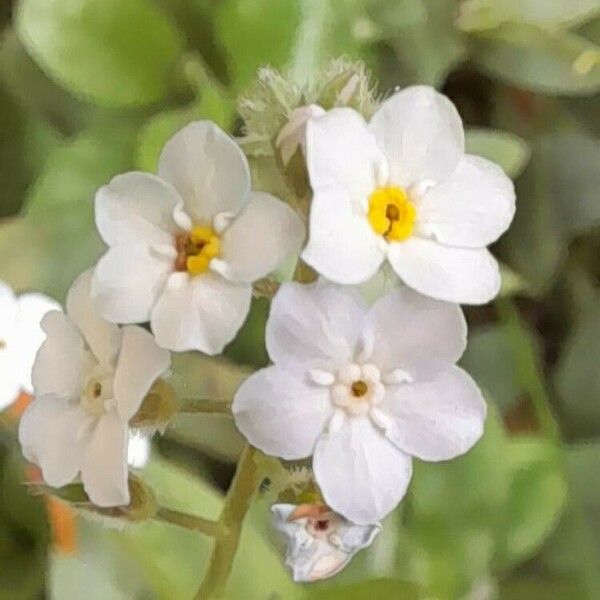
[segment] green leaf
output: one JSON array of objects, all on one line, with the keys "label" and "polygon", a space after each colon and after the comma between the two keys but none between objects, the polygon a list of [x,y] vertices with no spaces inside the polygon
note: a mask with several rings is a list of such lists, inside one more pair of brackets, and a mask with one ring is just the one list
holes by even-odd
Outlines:
[{"label": "green leaf", "polygon": [[492,0],[467,0],[461,4],[460,16],[457,23],[460,28],[466,31],[481,31],[495,28],[506,22],[525,23],[549,28],[560,27],[568,27],[592,18],[600,13],[600,2],[596,0],[535,0],[503,0],[499,2]]},{"label": "green leaf", "polygon": [[388,600],[392,598],[396,598],[404,600],[416,600],[420,598],[417,587],[413,584],[401,581],[389,579],[377,579],[358,584],[331,586],[331,588],[321,588],[317,591],[308,594],[307,600],[362,600],[366,598],[370,600]]},{"label": "green leaf", "polygon": [[181,41],[177,32],[168,20],[146,0],[57,0],[53,2],[42,0],[22,0],[16,15],[16,28],[20,39],[43,69],[73,93],[105,106],[125,106],[144,105],[157,101],[166,95],[173,77],[173,70],[181,52]]},{"label": "green leaf", "polygon": [[513,405],[521,389],[517,380],[517,371],[510,343],[509,333],[505,325],[491,325],[484,328],[476,329],[469,335],[469,342],[461,361],[462,366],[469,372],[478,384],[499,406],[505,409]]},{"label": "green leaf", "polygon": [[[389,43],[395,54],[396,59],[391,66],[391,72],[388,77],[390,86],[401,84],[427,84],[440,87],[450,72],[467,57],[467,46],[464,34],[455,29],[452,25],[457,15],[457,3],[452,0],[438,0],[424,3],[425,18],[416,20],[412,25],[396,29],[393,36],[389,38]],[[379,17],[373,15],[376,23],[385,18],[385,12]],[[385,24],[380,26],[385,32]]]},{"label": "green leaf", "polygon": [[543,94],[552,95],[591,95],[600,90],[600,48],[591,42],[570,32],[559,30],[548,30],[526,25],[507,24],[479,36],[475,40],[472,56],[475,63],[483,70],[489,74],[511,84]]},{"label": "green leaf", "polygon": [[580,316],[574,328],[563,345],[556,373],[556,384],[563,412],[570,430],[582,434],[596,434],[600,427],[600,371],[598,367],[597,350],[600,333],[600,305],[597,296],[595,302],[589,310]]},{"label": "green leaf", "polygon": [[220,37],[220,42],[226,50],[229,60],[228,64],[235,90],[243,90],[254,78],[259,66],[268,65],[277,68],[283,67],[291,57],[295,36],[301,17],[301,5],[295,0],[232,0],[220,3],[216,16],[216,29]]},{"label": "green leaf", "polygon": [[562,457],[558,448],[552,442],[539,438],[523,436],[510,441],[503,457],[512,465],[513,475],[508,501],[504,507],[505,517],[502,533],[502,540],[498,554],[498,561],[505,569],[532,556],[539,548],[558,523],[566,503],[567,493],[567,485]]},{"label": "green leaf", "polygon": [[135,123],[109,120],[84,133],[72,141],[61,146],[51,153],[40,176],[28,195],[25,216],[0,225],[0,254],[5,258],[0,265],[0,278],[5,279],[18,289],[36,289],[61,299],[76,276],[92,265],[102,252],[103,246],[95,228],[93,210],[93,198],[96,190],[114,175],[130,168],[136,129]]},{"label": "green leaf", "polygon": [[500,165],[509,177],[516,178],[524,169],[530,157],[531,151],[527,143],[517,135],[507,132],[497,130],[480,128],[471,128],[466,130],[466,152],[481,156]]},{"label": "green leaf", "polygon": [[[302,16],[297,33],[290,69],[290,73],[293,79],[300,84],[311,82],[318,71],[323,68],[332,60],[342,56],[352,58],[358,57],[364,54],[364,41],[360,33],[360,23],[365,23],[364,14],[367,3],[365,0],[301,0]],[[362,36],[368,36],[370,32],[366,31]]]}]

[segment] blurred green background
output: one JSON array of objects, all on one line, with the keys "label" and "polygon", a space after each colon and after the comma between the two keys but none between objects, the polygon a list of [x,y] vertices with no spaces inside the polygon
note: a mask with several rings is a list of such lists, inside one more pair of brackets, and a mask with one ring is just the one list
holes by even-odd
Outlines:
[{"label": "blurred green background", "polygon": [[[72,279],[97,258],[103,249],[93,226],[93,193],[113,175],[131,169],[154,170],[161,145],[174,131],[193,119],[208,118],[239,134],[236,100],[249,89],[261,64],[288,70],[298,82],[308,81],[332,59],[342,55],[365,61],[384,94],[395,86],[426,82],[444,91],[456,104],[467,126],[468,150],[498,161],[515,181],[518,197],[515,224],[494,250],[505,266],[502,297],[492,306],[466,309],[471,341],[463,362],[485,391],[491,407],[485,438],[469,455],[446,465],[418,465],[408,498],[386,521],[384,533],[337,578],[314,586],[294,585],[285,571],[267,517],[267,495],[257,501],[247,524],[228,590],[232,600],[359,599],[600,599],[600,259],[600,0],[74,0],[5,0],[0,7],[0,277],[19,290],[41,290],[62,301]],[[211,546],[208,540],[166,524],[146,523],[118,532],[77,517],[74,553],[51,542],[45,499],[28,495],[21,484],[25,476],[12,428],[0,427],[0,599],[113,600],[188,600],[198,585]],[[242,442],[225,417],[196,416],[177,421],[157,443],[144,474],[163,504],[207,516],[216,516]],[[267,305],[256,300],[248,323],[222,360],[188,354],[175,357],[172,382],[185,397],[228,397],[246,372],[266,362],[262,336]]]}]

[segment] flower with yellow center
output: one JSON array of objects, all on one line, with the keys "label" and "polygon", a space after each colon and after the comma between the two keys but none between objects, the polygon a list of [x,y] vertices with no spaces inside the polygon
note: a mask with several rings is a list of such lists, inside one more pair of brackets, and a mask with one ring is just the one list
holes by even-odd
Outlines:
[{"label": "flower with yellow center", "polygon": [[102,316],[112,323],[149,322],[159,345],[174,351],[198,350],[212,355],[220,353],[239,331],[250,309],[253,282],[264,278],[299,251],[304,239],[304,224],[291,207],[269,194],[250,191],[250,173],[246,158],[237,143],[213,123],[202,121],[189,124],[168,141],[159,159],[159,176],[136,172],[117,176],[96,194],[96,226],[109,249],[94,269],[93,294]]},{"label": "flower with yellow center", "polygon": [[368,307],[356,289],[320,281],[312,284],[283,283],[272,302],[264,339],[273,365],[252,374],[238,388],[231,408],[236,425],[256,449],[287,460],[301,460],[312,456],[313,473],[324,503],[354,523],[366,525],[382,518],[400,502],[410,481],[413,457],[430,461],[448,460],[469,450],[482,435],[486,410],[482,395],[468,374],[455,365],[466,346],[466,326],[459,305],[424,297],[402,285]]},{"label": "flower with yellow center", "polygon": [[47,336],[35,359],[32,375],[35,399],[26,408],[19,425],[19,439],[25,458],[39,466],[45,482],[52,487],[62,487],[80,478],[88,497],[96,505],[106,507],[127,505],[131,501],[127,480],[127,459],[130,422],[156,380],[168,370],[170,363],[170,352],[158,347],[153,337],[147,330],[137,326],[118,327],[103,320],[98,313],[91,296],[91,270],[77,277],[67,296],[66,314],[52,310],[43,318],[42,327]]},{"label": "flower with yellow center", "polygon": [[427,86],[414,86],[398,92],[386,100],[367,123],[359,113],[349,108],[337,108],[309,120],[306,129],[306,162],[313,195],[310,211],[309,239],[301,257],[326,279],[344,284],[361,284],[374,276],[384,261],[388,261],[395,272],[407,285],[428,296],[452,302],[479,304],[491,300],[500,288],[499,266],[486,248],[508,228],[515,210],[515,196],[512,182],[497,165],[485,159],[465,153],[463,127],[456,109],[447,98]]},{"label": "flower with yellow center", "polygon": [[211,227],[203,226],[196,226],[189,233],[180,235],[176,241],[178,254],[176,261],[176,270],[182,271],[186,271],[191,275],[198,275],[204,273],[209,269],[210,261],[214,258],[218,257],[220,252],[220,238]]},{"label": "flower with yellow center", "polygon": [[377,188],[369,197],[369,206],[368,219],[374,231],[389,241],[403,241],[412,235],[414,229],[416,213],[414,205],[410,201],[406,193],[402,188],[395,186]]}]

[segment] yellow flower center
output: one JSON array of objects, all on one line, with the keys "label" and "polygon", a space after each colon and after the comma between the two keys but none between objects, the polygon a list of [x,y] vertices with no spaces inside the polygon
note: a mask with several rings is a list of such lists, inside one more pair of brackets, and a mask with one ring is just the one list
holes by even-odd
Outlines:
[{"label": "yellow flower center", "polygon": [[369,205],[368,218],[373,230],[384,237],[389,241],[403,241],[412,235],[416,216],[414,204],[410,201],[405,191],[401,187],[390,186],[376,189],[369,197]]},{"label": "yellow flower center", "polygon": [[188,233],[181,236],[176,239],[176,246],[178,254],[175,266],[176,270],[181,271],[186,271],[192,275],[196,275],[201,274],[208,270],[210,261],[219,255],[220,249],[220,239],[213,229],[207,226],[196,226]]}]

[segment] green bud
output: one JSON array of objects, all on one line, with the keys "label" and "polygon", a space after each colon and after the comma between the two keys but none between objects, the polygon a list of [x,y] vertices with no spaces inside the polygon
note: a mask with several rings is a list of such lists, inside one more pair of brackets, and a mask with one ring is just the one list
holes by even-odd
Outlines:
[{"label": "green bud", "polygon": [[130,427],[134,429],[138,429],[150,433],[152,433],[158,430],[163,431],[178,411],[180,407],[180,403],[172,387],[163,380],[159,378],[153,385],[149,392],[144,399],[140,407],[129,423]]}]

